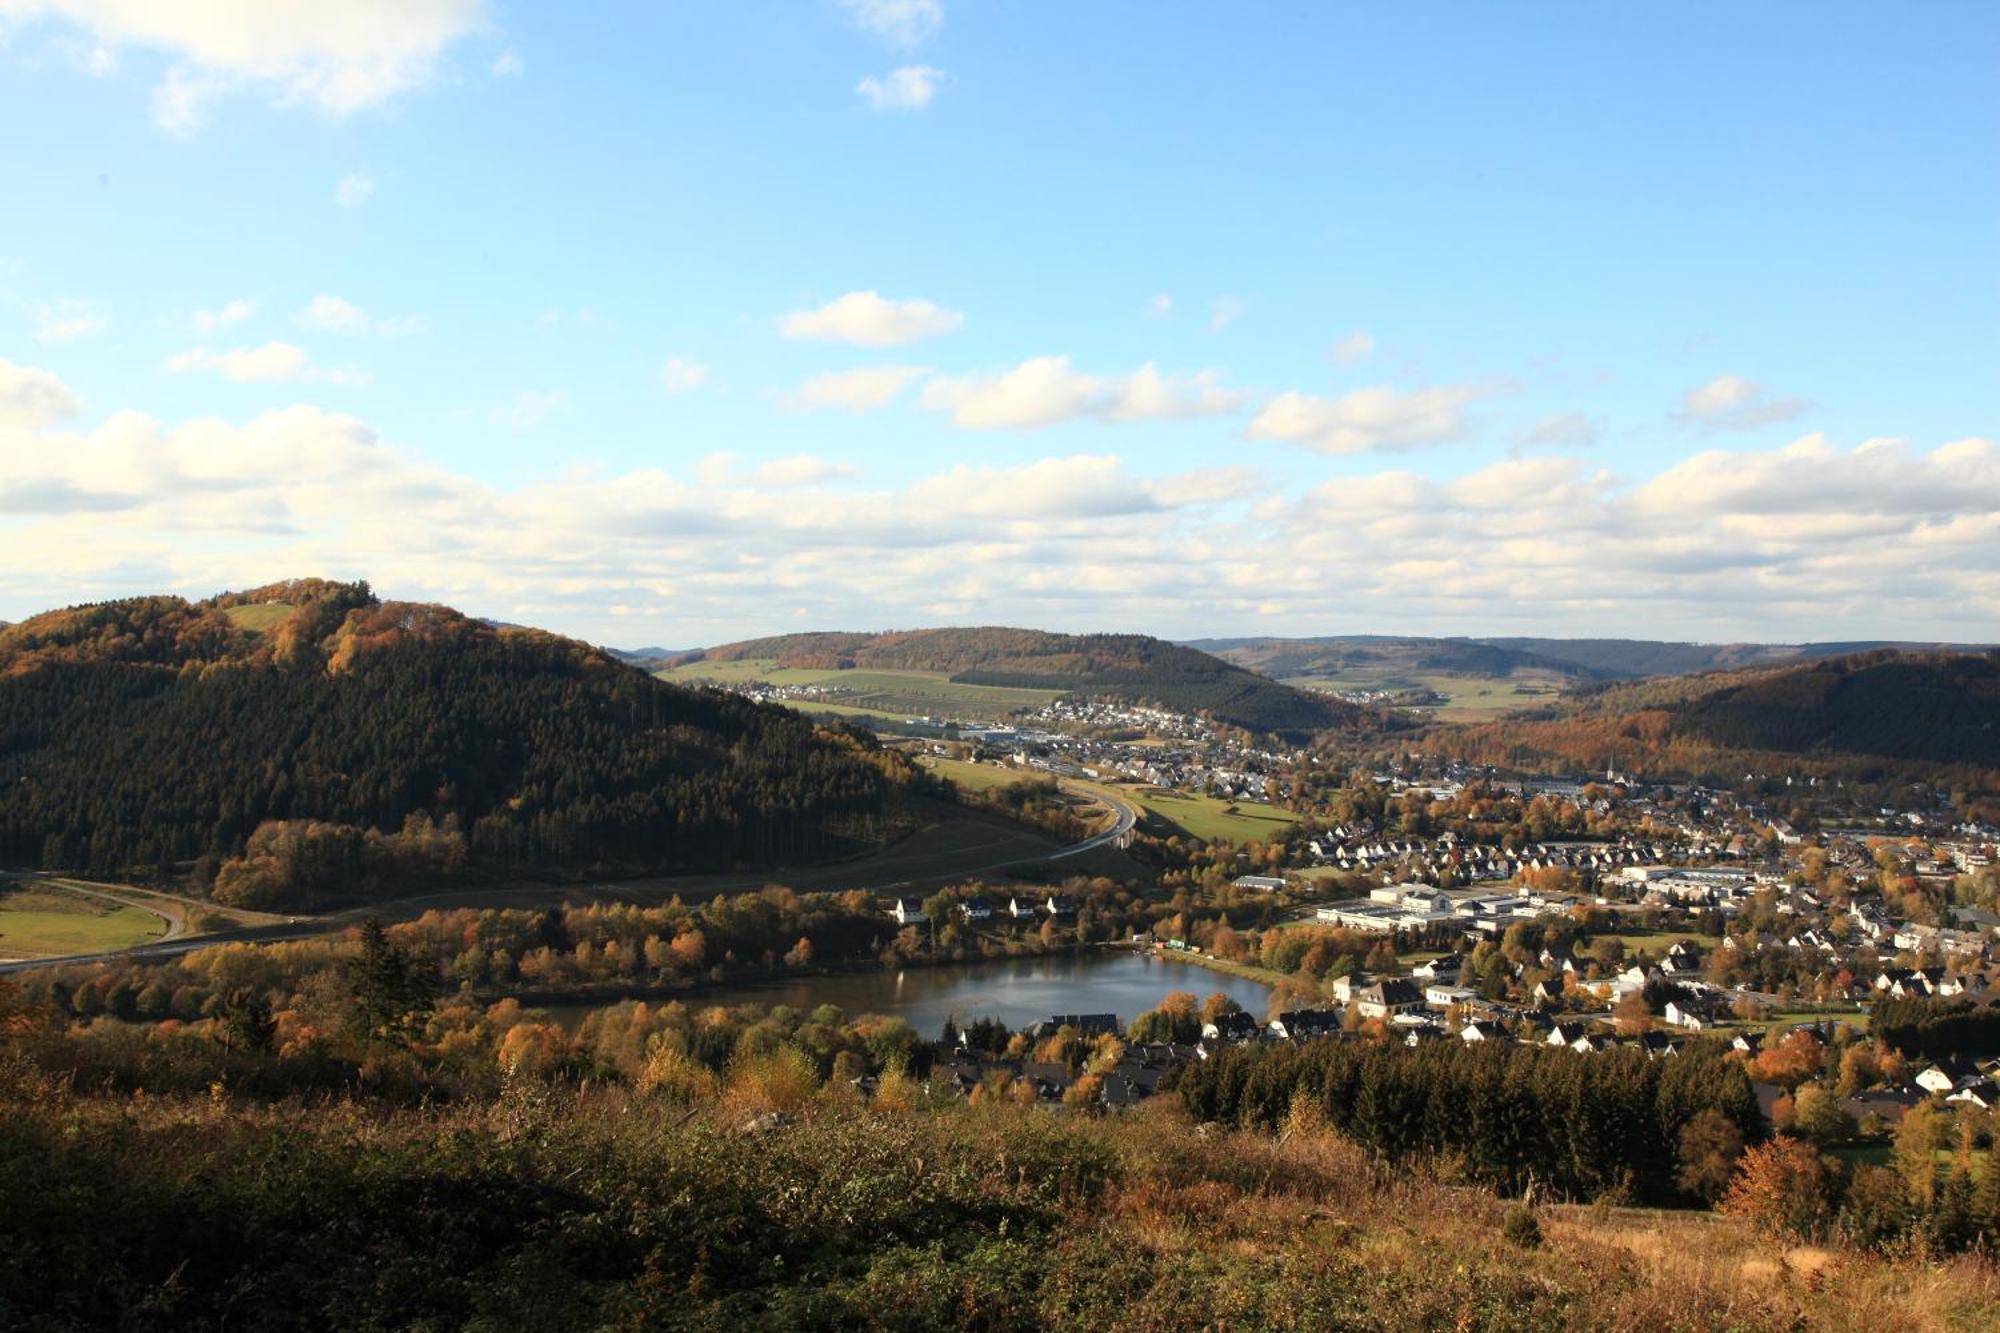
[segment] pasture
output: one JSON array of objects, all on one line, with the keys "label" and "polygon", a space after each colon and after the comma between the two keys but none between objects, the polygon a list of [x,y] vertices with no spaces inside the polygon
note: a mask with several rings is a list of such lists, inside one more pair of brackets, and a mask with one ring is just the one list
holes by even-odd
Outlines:
[{"label": "pasture", "polygon": [[987,686],[953,682],[946,673],[867,669],[787,668],[770,659],[747,659],[736,661],[697,661],[657,673],[663,679],[682,684],[708,683],[727,687],[761,683],[777,687],[813,687],[818,697],[781,700],[803,711],[830,711],[902,719],[919,716],[965,722],[993,722],[1020,711],[1032,710],[1063,696],[1058,690]]},{"label": "pasture", "polygon": [[291,604],[273,602],[229,607],[224,609],[224,614],[240,628],[253,633],[264,633],[282,622],[290,616],[295,608]]},{"label": "pasture", "polygon": [[1243,843],[1252,841],[1267,842],[1302,817],[1288,810],[1252,801],[1232,801],[1151,787],[1113,787],[1114,792],[1139,805],[1147,814],[1176,828],[1185,835],[1207,842]]},{"label": "pasture", "polygon": [[47,884],[0,882],[0,958],[28,958],[104,951],[132,947],[161,937],[167,925],[159,915],[136,906],[122,905],[78,895]]},{"label": "pasture", "polygon": [[1557,700],[1566,682],[1556,672],[1520,671],[1504,678],[1442,673],[1415,673],[1391,670],[1377,671],[1357,669],[1330,676],[1284,678],[1284,683],[1300,688],[1340,691],[1365,690],[1404,691],[1426,690],[1441,696],[1447,701],[1428,711],[1444,720],[1483,720],[1508,712],[1541,706]]}]

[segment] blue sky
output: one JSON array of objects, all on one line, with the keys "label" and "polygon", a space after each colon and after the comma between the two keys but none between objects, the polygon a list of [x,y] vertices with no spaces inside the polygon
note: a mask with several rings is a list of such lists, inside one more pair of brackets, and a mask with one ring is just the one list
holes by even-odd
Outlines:
[{"label": "blue sky", "polygon": [[1849,5],[1055,5],[904,0],[559,7],[452,0],[149,8],[107,0],[0,0],[0,93],[14,190],[0,235],[0,614],[162,587],[195,595],[293,573],[326,573],[616,643],[694,644],[797,628],[996,622],[1171,634],[1434,632],[1751,638],[1994,637],[2000,626],[2000,234],[1999,10],[1984,4]]}]

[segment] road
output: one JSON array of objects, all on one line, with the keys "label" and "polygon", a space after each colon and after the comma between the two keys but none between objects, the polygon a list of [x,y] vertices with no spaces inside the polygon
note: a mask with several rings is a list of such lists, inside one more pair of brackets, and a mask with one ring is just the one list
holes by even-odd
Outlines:
[{"label": "road", "polygon": [[1047,858],[1051,860],[1067,859],[1106,845],[1122,845],[1122,841],[1132,832],[1142,815],[1140,808],[1126,798],[1108,789],[1096,787],[1086,788],[1063,781],[1058,784],[1065,790],[1105,804],[1113,811],[1114,818],[1112,826],[1093,837],[1067,847]]},{"label": "road", "polygon": [[[0,975],[33,969],[117,961],[160,961],[219,944],[235,942],[265,943],[335,933],[374,915],[390,918],[415,915],[426,907],[447,907],[456,902],[476,906],[513,905],[503,901],[511,894],[545,899],[552,890],[491,888],[422,895],[314,917],[266,918],[262,922],[192,935],[177,933],[185,927],[168,911],[141,899],[172,896],[137,890],[131,898],[84,888],[65,878],[66,887],[153,910],[171,923],[166,938],[122,950],[0,962]],[[1139,808],[1114,792],[1064,784],[1066,791],[1108,806],[1114,815],[1109,827],[1078,842],[1028,858],[1013,855],[990,863],[952,866],[947,873],[872,882],[854,886],[875,892],[897,893],[919,885],[1004,870],[1021,865],[1068,860],[1105,846],[1115,846],[1131,832],[1141,816]],[[694,890],[670,880],[658,882],[661,888],[640,890],[616,882],[573,886],[555,892],[632,901],[642,898],[663,900],[677,892],[687,900],[723,892],[755,890],[774,882],[772,874],[738,879],[703,878]],[[18,878],[41,877],[37,872],[2,872]]]}]

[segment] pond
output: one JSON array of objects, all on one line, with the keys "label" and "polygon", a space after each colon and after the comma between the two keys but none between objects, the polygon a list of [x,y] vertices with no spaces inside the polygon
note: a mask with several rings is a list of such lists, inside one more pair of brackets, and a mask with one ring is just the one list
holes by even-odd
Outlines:
[{"label": "pond", "polygon": [[[803,1011],[833,1003],[851,1018],[869,1012],[902,1017],[923,1037],[936,1038],[948,1015],[963,1024],[982,1017],[997,1018],[1015,1030],[1058,1014],[1113,1012],[1122,1024],[1155,1006],[1169,991],[1191,991],[1201,998],[1220,990],[1260,1019],[1265,1015],[1272,989],[1265,983],[1216,971],[1174,958],[1127,950],[1095,950],[1083,953],[779,979],[707,989],[686,999],[692,1005],[784,1005]],[[585,1006],[545,1006],[565,1022],[580,1021]]]}]

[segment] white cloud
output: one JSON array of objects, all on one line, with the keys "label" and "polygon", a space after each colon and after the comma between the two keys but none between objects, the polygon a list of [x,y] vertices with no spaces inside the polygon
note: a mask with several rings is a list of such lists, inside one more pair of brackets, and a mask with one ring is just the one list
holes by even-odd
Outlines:
[{"label": "white cloud", "polygon": [[1339,364],[1348,365],[1355,364],[1368,359],[1375,351],[1375,341],[1372,335],[1364,331],[1356,331],[1336,341],[1329,350],[1330,357]]},{"label": "white cloud", "polygon": [[1147,304],[1147,313],[1154,317],[1164,317],[1171,313],[1173,306],[1173,299],[1171,295],[1166,293],[1159,293],[1150,298]]},{"label": "white cloud", "polygon": [[927,299],[890,300],[873,290],[851,291],[817,308],[796,310],[781,316],[777,326],[785,338],[841,342],[859,346],[880,347],[899,345],[956,332],[965,322],[962,313],[941,308]]},{"label": "white cloud", "polygon": [[192,317],[191,323],[196,332],[205,335],[246,320],[255,314],[257,307],[255,301],[234,298],[215,310],[197,310]]},{"label": "white cloud", "polygon": [[510,48],[501,52],[491,64],[489,71],[494,78],[511,78],[520,76],[525,70],[525,63],[519,52]]},{"label": "white cloud", "polygon": [[307,327],[327,331],[354,333],[367,332],[370,322],[364,310],[340,297],[323,293],[315,296],[298,315],[299,322]]},{"label": "white cloud", "polygon": [[1176,634],[1322,631],[1327,624],[1366,624],[1414,632],[1578,632],[1696,638],[1968,638],[2000,616],[2000,448],[1968,439],[1925,450],[1895,439],[1845,446],[1812,436],[1783,449],[1697,455],[1653,474],[1621,479],[1575,456],[1517,457],[1444,477],[1398,469],[1334,476],[1301,493],[1240,466],[1160,474],[1108,453],[939,466],[905,483],[873,485],[836,457],[714,458],[689,468],[570,473],[506,488],[428,463],[349,417],[301,405],[235,422],[212,418],[171,425],[129,411],[77,430],[75,398],[49,373],[0,364],[0,616],[148,590],[207,592],[302,572],[369,578],[394,595],[445,599],[469,611],[629,643],[678,627],[690,642],[719,642],[793,622],[855,626],[977,620],[1082,630],[1128,628]]},{"label": "white cloud", "polygon": [[274,340],[255,347],[241,347],[218,351],[199,346],[174,354],[164,365],[172,373],[210,372],[237,383],[273,382],[299,380],[342,386],[364,385],[371,378],[359,368],[313,366],[305,350],[294,344]]},{"label": "white cloud", "polygon": [[856,26],[876,36],[899,45],[908,46],[916,45],[934,35],[943,22],[942,0],[840,0],[841,5]]},{"label": "white cloud", "polygon": [[336,295],[322,293],[315,296],[295,317],[300,325],[320,331],[353,335],[371,334],[383,337],[404,337],[422,332],[425,326],[423,316],[413,314],[394,317],[372,317],[361,307]]},{"label": "white cloud", "polygon": [[1568,412],[1547,415],[1536,422],[1522,438],[1524,444],[1533,448],[1576,449],[1587,448],[1597,443],[1602,433],[1599,423],[1582,413]]},{"label": "white cloud", "polygon": [[1678,419],[1709,431],[1750,430],[1792,419],[1804,413],[1810,405],[1800,398],[1772,398],[1762,384],[1731,374],[1724,374],[1690,391],[1684,396]]},{"label": "white cloud", "polygon": [[368,202],[375,192],[375,183],[370,176],[359,172],[346,175],[337,182],[334,193],[335,200],[341,208],[356,208]]},{"label": "white cloud", "polygon": [[1213,370],[1179,379],[1161,375],[1150,362],[1128,376],[1099,377],[1074,370],[1066,355],[1028,359],[1007,371],[987,376],[937,377],[926,385],[920,401],[924,408],[949,413],[954,425],[964,429],[1035,428],[1086,417],[1115,422],[1189,418],[1234,411],[1243,401],[1241,394],[1221,388]]},{"label": "white cloud", "polygon": [[169,358],[166,368],[175,373],[211,371],[231,381],[250,382],[293,379],[306,372],[309,361],[306,352],[297,345],[273,340],[256,347],[242,347],[216,352],[199,347],[184,351]]},{"label": "white cloud", "polygon": [[76,416],[81,410],[79,399],[52,373],[38,368],[21,366],[0,358],[0,424],[31,427]]},{"label": "white cloud", "polygon": [[523,391],[510,401],[493,409],[487,416],[491,424],[514,432],[525,432],[535,428],[566,401],[566,394],[561,391]]},{"label": "white cloud", "polygon": [[102,331],[108,324],[108,318],[84,303],[66,298],[38,308],[34,337],[40,342],[49,343],[67,342],[90,336]]},{"label": "white cloud", "polygon": [[946,78],[944,70],[924,65],[916,65],[898,68],[881,77],[865,76],[856,84],[856,92],[866,100],[874,111],[914,111],[927,107]]},{"label": "white cloud", "polygon": [[926,367],[899,365],[882,365],[826,373],[809,378],[796,389],[780,398],[783,405],[793,411],[836,409],[858,412],[878,410],[894,400],[913,381],[929,373]]},{"label": "white cloud", "polygon": [[676,395],[698,388],[707,380],[709,373],[708,367],[696,363],[677,355],[670,355],[665,360],[659,373],[660,382],[670,394]]},{"label": "white cloud", "polygon": [[1208,327],[1211,333],[1219,333],[1225,330],[1247,312],[1248,306],[1244,300],[1233,296],[1224,296],[1216,299],[1212,304]]},{"label": "white cloud", "polygon": [[751,484],[762,487],[786,489],[815,485],[822,482],[854,476],[856,470],[850,465],[806,454],[797,454],[759,465],[750,472],[748,479]]},{"label": "white cloud", "polygon": [[429,80],[444,49],[485,22],[483,0],[259,0],[258,4],[209,0],[199,3],[155,3],[150,0],[3,0],[0,15],[16,21],[52,20],[83,28],[105,53],[104,66],[124,47],[141,47],[165,53],[174,62],[154,92],[154,118],[163,128],[182,133],[197,127],[214,101],[238,88],[258,90],[279,106],[306,105],[336,117],[372,107]]},{"label": "white cloud", "polygon": [[1458,439],[1467,431],[1464,407],[1497,391],[1493,385],[1445,385],[1402,392],[1386,386],[1359,389],[1331,400],[1294,391],[1281,393],[1265,404],[1247,429],[1250,437],[1295,443],[1322,453],[1336,455],[1411,448]]}]

